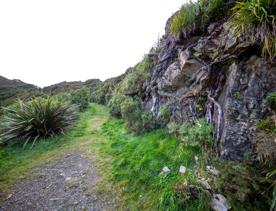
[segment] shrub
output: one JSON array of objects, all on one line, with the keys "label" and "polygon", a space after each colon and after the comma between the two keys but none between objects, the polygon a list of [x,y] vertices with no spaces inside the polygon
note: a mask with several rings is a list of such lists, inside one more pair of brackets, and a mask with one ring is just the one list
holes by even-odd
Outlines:
[{"label": "shrub", "polygon": [[166,126],[168,123],[170,119],[171,113],[169,111],[167,106],[165,105],[161,105],[163,106],[160,106],[157,119],[158,121],[158,125],[162,128],[166,127]]},{"label": "shrub", "polygon": [[274,134],[276,133],[276,123],[274,119],[276,117],[272,116],[269,116],[264,119],[259,120],[258,125],[257,123],[257,128],[261,130],[262,130],[267,133]]},{"label": "shrub", "polygon": [[147,112],[142,112],[141,115],[141,127],[140,131],[143,132],[148,132],[153,130],[157,128],[157,124],[153,117],[151,113]]},{"label": "shrub", "polygon": [[86,109],[88,107],[90,99],[90,94],[89,89],[81,88],[83,89],[74,90],[76,91],[71,92],[71,102],[74,104],[78,105],[80,111],[82,111]]},{"label": "shrub", "polygon": [[174,122],[172,122],[167,125],[167,129],[170,134],[173,134],[179,138],[184,144],[192,146],[203,146],[208,147],[212,146],[214,140],[212,135],[213,131],[213,130],[212,126],[207,123],[204,119],[198,119],[194,124],[190,123],[185,123],[181,124],[181,125]]},{"label": "shrub", "polygon": [[125,99],[126,101],[127,96],[126,96],[122,94],[117,93],[115,94],[114,94],[112,98],[110,100],[108,104],[110,114],[115,117],[121,118],[122,117],[121,108],[121,104],[122,104]]},{"label": "shrub", "polygon": [[271,105],[271,109],[274,111],[276,111],[276,92],[271,92],[273,93],[269,93],[267,97],[267,98]]},{"label": "shrub", "polygon": [[196,120],[195,124],[185,123],[180,126],[179,131],[179,135],[181,140],[185,143],[189,145],[196,146],[201,146],[199,145],[208,146],[212,146],[213,142],[213,135],[212,137],[213,128],[203,119],[200,119]]},{"label": "shrub", "polygon": [[24,140],[25,142],[24,146],[33,138],[33,145],[38,138],[44,138],[57,135],[62,134],[72,125],[77,116],[74,107],[55,101],[50,98],[46,99],[38,98],[26,103],[20,102],[18,106],[8,109],[7,107],[5,110],[5,114],[1,127],[3,132],[1,135],[1,143],[12,141],[10,140],[17,139]]},{"label": "shrub", "polygon": [[215,179],[214,183],[218,191],[219,192],[226,196],[230,203],[233,207],[233,210],[244,210],[240,208],[244,208],[247,203],[246,210],[252,210],[253,206],[255,209],[258,201],[254,202],[253,198],[259,198],[260,202],[265,199],[260,199],[261,196],[256,195],[260,192],[259,176],[260,176],[254,168],[250,166],[245,164],[232,161],[218,161],[218,168],[220,173]]},{"label": "shrub", "polygon": [[155,122],[151,114],[147,112],[142,112],[138,103],[138,102],[133,99],[129,97],[128,97],[122,102],[121,107],[122,118],[127,121],[127,126],[130,131],[137,133],[147,132],[150,131],[155,128]]},{"label": "shrub", "polygon": [[249,37],[252,43],[257,44],[261,43],[262,47],[262,53],[266,56],[271,60],[275,59],[276,53],[276,28],[275,24],[276,16],[276,0],[248,0],[246,1],[237,2],[233,8],[234,12],[230,22],[230,25],[234,30],[238,37],[243,34]]},{"label": "shrub", "polygon": [[145,80],[150,76],[150,69],[153,67],[154,63],[151,58],[147,55],[146,54],[141,62],[140,62],[132,68],[129,68],[127,72],[127,74],[121,83],[119,88],[121,92],[125,93],[138,94],[141,90],[142,85]]},{"label": "shrub", "polygon": [[172,135],[178,136],[179,135],[179,131],[180,125],[175,122],[171,122],[167,124],[167,132]]},{"label": "shrub", "polygon": [[100,104],[106,104],[105,95],[105,94],[104,90],[100,89],[95,91],[91,94],[91,99],[90,97],[91,102],[92,102]]}]

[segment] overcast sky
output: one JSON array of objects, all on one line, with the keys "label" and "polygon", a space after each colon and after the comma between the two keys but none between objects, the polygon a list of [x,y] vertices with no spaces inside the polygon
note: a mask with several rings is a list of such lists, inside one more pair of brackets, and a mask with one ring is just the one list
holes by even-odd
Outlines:
[{"label": "overcast sky", "polygon": [[95,78],[105,79],[116,76],[124,72],[127,68],[136,64],[164,32],[165,23],[169,16],[175,12],[186,1],[180,0],[97,0],[0,0],[0,74],[11,79],[19,79],[42,87],[63,81],[85,80]]}]

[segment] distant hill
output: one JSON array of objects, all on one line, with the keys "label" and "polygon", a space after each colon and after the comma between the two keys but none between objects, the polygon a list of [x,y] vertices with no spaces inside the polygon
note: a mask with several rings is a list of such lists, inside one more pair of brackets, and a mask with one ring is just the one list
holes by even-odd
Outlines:
[{"label": "distant hill", "polygon": [[97,79],[90,79],[84,82],[80,81],[78,81],[66,82],[66,81],[52,85],[43,88],[43,92],[47,93],[48,94],[57,94],[63,92],[69,92],[73,90],[79,89],[84,87],[91,88],[92,90],[97,88],[102,82],[101,80]]},{"label": "distant hill", "polygon": [[28,88],[39,88],[34,85],[25,83],[23,81],[16,79],[11,80],[6,78],[2,76],[0,76],[0,88],[12,88],[16,87],[19,88],[17,87]]},{"label": "distant hill", "polygon": [[17,79],[11,80],[6,78],[2,76],[0,76],[0,106],[6,106],[13,103],[14,102],[18,99],[22,99],[23,100],[31,98],[35,96],[41,95],[42,93],[40,88],[34,85],[26,83],[22,81]]},{"label": "distant hill", "polygon": [[[13,103],[18,99],[25,100],[31,99],[31,98],[43,95],[53,95],[61,93],[68,93],[74,90],[82,88],[89,88],[93,93],[100,88],[103,82],[98,79],[89,79],[84,82],[80,81],[66,82],[66,81],[45,87],[42,89],[32,84],[29,84],[17,79],[11,80],[0,75],[0,106],[7,106]],[[0,111],[1,114],[1,108]]]}]

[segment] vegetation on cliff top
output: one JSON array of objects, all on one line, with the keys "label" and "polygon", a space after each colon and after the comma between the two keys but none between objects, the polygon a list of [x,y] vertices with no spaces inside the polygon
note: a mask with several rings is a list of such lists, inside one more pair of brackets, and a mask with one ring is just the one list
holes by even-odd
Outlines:
[{"label": "vegetation on cliff top", "polygon": [[248,36],[252,42],[258,44],[260,43],[262,47],[262,53],[272,61],[276,56],[276,0],[248,0],[246,1],[237,2],[233,8],[233,15],[230,21],[230,25],[235,31],[238,36],[244,34]]},{"label": "vegetation on cliff top", "polygon": [[169,27],[169,31],[173,34],[181,34],[187,37],[196,31],[203,33],[208,25],[208,23],[218,21],[225,17],[230,16],[230,26],[234,30],[236,35],[245,37],[249,41],[262,47],[262,54],[271,61],[276,57],[276,2],[273,0],[245,0],[229,2],[228,0],[200,0],[195,3],[191,2],[183,5],[179,11],[174,15]]}]

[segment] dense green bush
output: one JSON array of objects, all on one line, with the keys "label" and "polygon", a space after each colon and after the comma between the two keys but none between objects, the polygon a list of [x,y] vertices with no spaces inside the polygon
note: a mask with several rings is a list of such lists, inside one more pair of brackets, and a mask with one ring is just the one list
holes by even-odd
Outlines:
[{"label": "dense green bush", "polygon": [[[234,210],[260,210],[255,207],[264,206],[265,198],[263,198],[265,194],[264,192],[265,188],[261,186],[260,181],[260,175],[254,167],[248,164],[232,161],[224,161],[218,160],[216,165],[220,172],[214,181],[215,186],[218,192],[223,193],[227,198],[229,202],[232,206]],[[252,199],[260,199],[256,201],[252,201]]]},{"label": "dense green bush", "polygon": [[199,119],[197,120],[196,120],[195,124],[185,123],[180,126],[179,130],[179,134],[182,141],[190,145],[199,146],[212,146],[214,140],[212,135],[213,129],[204,119]]},{"label": "dense green bush", "polygon": [[180,125],[175,122],[171,122],[167,124],[167,128],[166,128],[168,133],[171,135],[177,136],[178,138],[179,133],[179,129]]},{"label": "dense green bush", "polygon": [[143,60],[133,67],[128,69],[127,73],[125,77],[120,84],[119,87],[120,92],[125,93],[139,94],[140,91],[143,83],[150,75],[150,70],[153,66],[154,65],[154,61],[147,55],[145,55],[143,59]]},{"label": "dense green bush", "polygon": [[230,24],[233,29],[239,37],[242,33],[248,36],[252,42],[257,44],[261,43],[263,49],[262,50],[263,54],[272,60],[276,57],[276,27],[275,23],[276,17],[276,0],[248,0],[242,1],[236,3],[233,9],[234,12]]},{"label": "dense green bush", "polygon": [[8,142],[14,139],[18,139],[22,140],[27,144],[32,138],[34,143],[39,138],[44,138],[57,135],[62,134],[73,124],[77,116],[76,112],[74,107],[55,101],[50,98],[46,99],[38,98],[26,103],[22,102],[13,108],[5,108],[5,114],[2,121],[1,127],[1,131],[4,131],[1,135],[1,143]]},{"label": "dense green bush", "polygon": [[121,105],[127,98],[128,97],[122,94],[117,93],[115,94],[114,94],[112,98],[110,100],[108,104],[110,114],[115,117],[121,118],[122,116],[121,109]]},{"label": "dense green bush", "polygon": [[147,132],[153,130],[156,126],[156,124],[151,114],[147,112],[143,112],[140,108],[139,103],[132,98],[128,97],[122,102],[121,107],[122,118],[127,121],[127,126],[130,131],[137,133]]},{"label": "dense green bush", "polygon": [[81,89],[76,90],[72,92],[71,93],[71,102],[76,105],[78,105],[80,111],[82,111],[86,109],[88,107],[90,99],[90,93],[89,89],[83,88]]},{"label": "dense green bush", "polygon": [[71,103],[71,95],[68,91],[68,93],[59,93],[51,96],[52,99],[56,101],[58,101],[64,103]]},{"label": "dense green bush", "polygon": [[165,105],[161,105],[163,106],[160,106],[157,119],[158,121],[159,128],[160,127],[162,128],[167,127],[165,126],[169,123],[171,114],[169,111],[167,106]]},{"label": "dense green bush", "polygon": [[267,133],[274,134],[276,133],[276,126],[274,120],[275,122],[274,118],[276,117],[272,116],[269,116],[263,119],[260,119],[258,123],[257,124],[257,128],[262,130]]},{"label": "dense green bush", "polygon": [[177,124],[177,123],[172,122],[168,124],[167,128],[169,133],[173,134],[179,138],[185,145],[194,146],[203,146],[208,147],[212,146],[214,139],[212,133],[213,135],[213,130],[212,126],[207,123],[204,119],[197,119],[194,124],[190,123]]},{"label": "dense green bush", "polygon": [[276,92],[272,92],[268,94],[267,98],[271,105],[271,109],[276,112]]},{"label": "dense green bush", "polygon": [[120,107],[122,116],[123,119],[127,120],[130,124],[137,121],[139,118],[141,114],[141,111],[138,102],[133,99],[130,97],[126,97],[121,103]]}]

